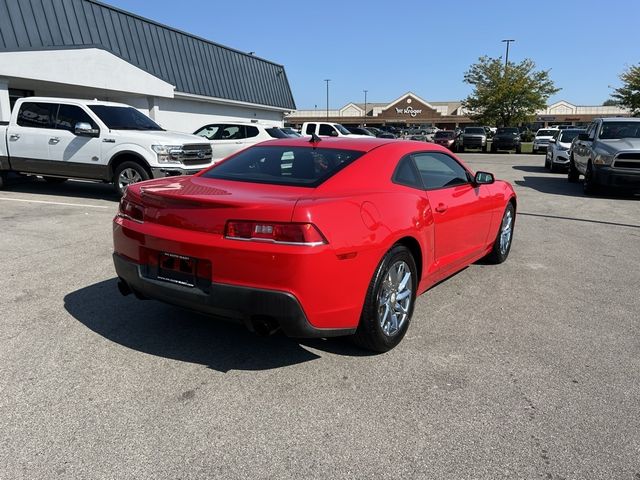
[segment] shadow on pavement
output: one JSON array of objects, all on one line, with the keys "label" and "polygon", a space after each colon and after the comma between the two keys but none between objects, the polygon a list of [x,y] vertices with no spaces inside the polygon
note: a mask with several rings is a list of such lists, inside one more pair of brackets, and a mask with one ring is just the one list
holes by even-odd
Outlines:
[{"label": "shadow on pavement", "polygon": [[5,188],[7,191],[63,197],[67,198],[71,197],[87,199],[94,199],[118,202],[121,198],[116,192],[113,185],[104,183],[86,181],[70,180],[60,184],[50,184],[43,180],[35,177],[14,177],[9,179]]},{"label": "shadow on pavement", "polygon": [[269,337],[260,337],[247,330],[244,326],[184,310],[152,300],[142,301],[132,296],[122,297],[117,288],[117,279],[113,278],[70,293],[64,297],[65,308],[73,317],[93,331],[109,340],[134,350],[161,357],[203,365],[221,372],[232,370],[269,370],[302,363],[321,358],[317,354],[307,350],[304,346],[340,355],[364,356],[370,354],[359,349],[346,338],[302,340],[288,338],[279,333]]},{"label": "shadow on pavement", "polygon": [[523,187],[531,188],[542,193],[578,197],[601,198],[636,201],[640,199],[640,194],[632,192],[618,191],[610,189],[601,188],[601,192],[595,195],[584,195],[582,181],[575,183],[568,183],[566,174],[559,174],[555,176],[524,176],[522,180],[514,180],[516,185]]},{"label": "shadow on pavement", "polygon": [[[526,172],[541,173],[549,173],[549,171],[542,165],[538,166],[530,165],[516,165],[512,167],[514,170],[518,170]],[[566,179],[566,174],[565,176],[565,181]]]}]

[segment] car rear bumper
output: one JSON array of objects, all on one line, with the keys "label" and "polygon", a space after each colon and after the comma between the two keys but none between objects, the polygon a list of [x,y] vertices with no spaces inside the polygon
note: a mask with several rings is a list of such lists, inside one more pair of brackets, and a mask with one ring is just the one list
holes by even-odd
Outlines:
[{"label": "car rear bumper", "polygon": [[300,338],[327,337],[353,334],[356,329],[334,329],[316,328],[310,324],[300,303],[292,293],[216,283],[207,281],[204,287],[199,281],[197,286],[190,287],[163,281],[157,278],[157,267],[152,265],[141,265],[114,252],[113,259],[115,268],[121,284],[121,291],[134,293],[145,298],[153,299],[202,313],[219,316],[243,323],[252,330],[257,330],[256,325],[266,324],[281,328],[286,335]]},{"label": "car rear bumper", "polygon": [[636,190],[640,191],[640,169],[636,171],[616,169],[606,166],[602,167],[597,167],[595,170],[595,179],[598,184],[607,187],[612,187],[621,189]]}]

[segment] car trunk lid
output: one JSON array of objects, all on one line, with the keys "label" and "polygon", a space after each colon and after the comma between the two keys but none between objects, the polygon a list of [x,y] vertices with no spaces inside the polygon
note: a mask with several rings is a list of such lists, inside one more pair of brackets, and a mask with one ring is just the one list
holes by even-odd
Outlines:
[{"label": "car trunk lid", "polygon": [[141,205],[144,209],[144,221],[178,228],[212,233],[223,234],[227,220],[251,220],[277,222],[290,222],[295,205],[299,198],[309,193],[309,188],[255,183],[186,176],[149,182],[131,186],[127,194],[127,199]]}]

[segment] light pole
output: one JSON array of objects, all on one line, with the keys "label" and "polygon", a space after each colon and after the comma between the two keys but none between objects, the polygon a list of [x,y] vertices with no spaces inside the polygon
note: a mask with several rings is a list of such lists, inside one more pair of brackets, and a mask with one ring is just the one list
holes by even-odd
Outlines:
[{"label": "light pole", "polygon": [[365,105],[364,110],[364,118],[365,116],[364,123],[365,125],[363,126],[366,126],[367,105],[367,96],[368,90],[364,89],[366,90],[363,90],[364,94],[364,100]]},{"label": "light pole", "polygon": [[330,83],[331,79],[326,79],[324,80],[326,83],[326,120],[329,121],[329,81]]},{"label": "light pole", "polygon": [[505,66],[505,71],[506,71],[508,63],[509,51],[509,47],[511,42],[515,42],[515,40],[513,39],[503,39],[502,42],[505,43],[506,43],[506,47]]}]

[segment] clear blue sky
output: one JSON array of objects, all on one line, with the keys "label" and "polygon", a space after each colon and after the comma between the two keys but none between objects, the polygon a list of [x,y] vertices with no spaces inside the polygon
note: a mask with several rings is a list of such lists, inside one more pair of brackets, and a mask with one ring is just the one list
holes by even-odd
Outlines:
[{"label": "clear blue sky", "polygon": [[640,62],[640,3],[635,0],[609,0],[605,2],[565,0],[524,2],[514,1],[405,1],[283,2],[256,0],[231,1],[103,0],[114,6],[242,51],[254,51],[256,55],[284,65],[298,109],[324,107],[326,102],[324,78],[330,78],[330,108],[336,108],[352,101],[364,102],[363,90],[368,89],[368,102],[388,102],[410,90],[430,101],[460,100],[472,90],[463,81],[464,71],[482,55],[497,57],[504,55],[504,44],[500,39],[515,39],[510,48],[510,61],[532,58],[540,69],[550,69],[552,79],[562,90],[549,101],[564,100],[580,105],[599,105],[610,96],[611,87],[619,86],[618,74],[629,66]]}]

